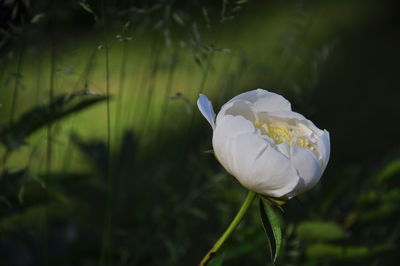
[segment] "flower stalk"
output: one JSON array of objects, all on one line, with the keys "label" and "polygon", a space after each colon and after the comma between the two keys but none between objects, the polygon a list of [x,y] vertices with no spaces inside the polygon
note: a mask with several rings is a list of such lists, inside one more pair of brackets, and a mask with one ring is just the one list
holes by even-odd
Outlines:
[{"label": "flower stalk", "polygon": [[240,209],[234,218],[231,223],[223,234],[208,252],[204,257],[199,264],[199,266],[206,266],[213,257],[215,256],[219,249],[222,245],[232,233],[234,230],[238,225],[249,208],[255,197],[256,193],[252,191],[249,191]]}]

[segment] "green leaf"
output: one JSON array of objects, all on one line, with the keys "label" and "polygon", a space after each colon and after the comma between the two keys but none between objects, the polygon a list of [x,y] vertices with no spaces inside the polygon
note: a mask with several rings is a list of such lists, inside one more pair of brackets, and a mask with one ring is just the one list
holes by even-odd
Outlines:
[{"label": "green leaf", "polygon": [[58,120],[67,116],[85,109],[97,103],[108,99],[108,96],[88,95],[84,92],[75,92],[77,93],[64,94],[55,98],[53,101],[45,105],[39,105],[27,111],[16,121],[3,126],[0,130],[0,140],[7,148],[11,150],[19,148],[20,146],[24,144],[26,138],[41,128],[53,123]]},{"label": "green leaf", "polygon": [[389,220],[393,217],[397,217],[400,211],[399,212],[398,202],[387,201],[383,204],[380,204],[374,208],[371,208],[367,210],[365,210],[359,213],[357,219],[361,222],[384,221],[382,220],[389,219]]},{"label": "green leaf", "polygon": [[370,255],[370,251],[367,247],[359,246],[347,246],[345,247],[337,245],[320,243],[309,246],[306,250],[306,254],[308,258],[317,259],[322,259],[345,260],[352,260],[357,259],[364,258]]},{"label": "green leaf", "polygon": [[224,254],[222,254],[218,256],[213,258],[213,260],[207,265],[210,266],[221,266],[223,265],[224,257],[225,257]]},{"label": "green leaf", "polygon": [[[259,202],[259,206],[260,214],[262,222],[267,238],[271,253],[271,259],[273,264],[275,264],[281,245],[282,237],[281,225],[279,219],[279,217],[277,213],[277,209],[273,206],[269,204],[264,205],[264,201],[260,198]],[[274,241],[270,241],[273,237]]]},{"label": "green leaf", "polygon": [[330,241],[335,240],[342,239],[346,237],[346,235],[342,228],[336,224],[331,222],[311,221],[303,222],[298,225],[296,231],[297,236],[302,239],[307,240],[313,241],[317,240],[322,241]]},{"label": "green leaf", "polygon": [[397,159],[392,161],[388,164],[376,175],[375,179],[377,184],[383,183],[387,181],[389,179],[394,176],[398,173],[400,173],[400,158]]}]

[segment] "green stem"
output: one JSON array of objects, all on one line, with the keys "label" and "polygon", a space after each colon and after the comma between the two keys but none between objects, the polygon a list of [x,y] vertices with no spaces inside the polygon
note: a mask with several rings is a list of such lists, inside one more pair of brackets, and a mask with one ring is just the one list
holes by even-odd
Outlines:
[{"label": "green stem", "polygon": [[255,197],[256,193],[251,191],[249,191],[246,198],[242,204],[242,205],[239,211],[234,218],[229,226],[223,234],[208,252],[201,261],[199,265],[200,266],[206,266],[213,257],[215,256],[219,249],[222,245],[232,233],[234,230],[238,225],[250,206]]}]

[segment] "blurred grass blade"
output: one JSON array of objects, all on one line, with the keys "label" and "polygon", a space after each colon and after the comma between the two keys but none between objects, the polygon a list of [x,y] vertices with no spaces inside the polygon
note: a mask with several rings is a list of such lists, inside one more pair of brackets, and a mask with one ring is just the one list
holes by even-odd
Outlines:
[{"label": "blurred grass blade", "polygon": [[25,139],[30,135],[41,128],[69,115],[85,109],[99,102],[106,100],[108,96],[88,95],[83,92],[75,92],[77,93],[64,94],[55,98],[53,101],[45,105],[39,105],[27,111],[16,121],[3,126],[0,132],[0,141],[10,150],[15,149],[24,144]]},{"label": "blurred grass blade", "polygon": [[377,184],[381,184],[387,182],[390,178],[395,176],[398,173],[400,173],[400,158],[398,158],[388,163],[383,169],[379,171],[375,178],[375,183]]},{"label": "blurred grass blade", "polygon": [[277,211],[272,205],[268,204],[264,205],[263,201],[260,197],[259,202],[259,206],[260,214],[262,222],[267,238],[270,249],[271,256],[271,260],[274,266],[281,246],[282,235],[280,222],[279,218],[276,212]]},{"label": "blurred grass blade", "polygon": [[97,21],[99,20],[99,18],[92,8],[86,0],[82,1],[80,1],[79,4],[85,11],[93,15],[94,20]]}]

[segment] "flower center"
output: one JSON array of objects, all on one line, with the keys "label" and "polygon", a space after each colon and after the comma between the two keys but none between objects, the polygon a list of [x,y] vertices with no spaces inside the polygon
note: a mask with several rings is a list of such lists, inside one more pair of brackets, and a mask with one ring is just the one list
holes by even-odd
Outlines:
[{"label": "flower center", "polygon": [[272,139],[275,144],[280,144],[284,142],[287,142],[289,146],[296,145],[307,148],[313,151],[317,150],[316,149],[316,145],[311,140],[305,133],[305,132],[298,127],[285,124],[276,124],[264,122],[254,121],[254,126],[260,130],[261,134],[266,135]]}]

